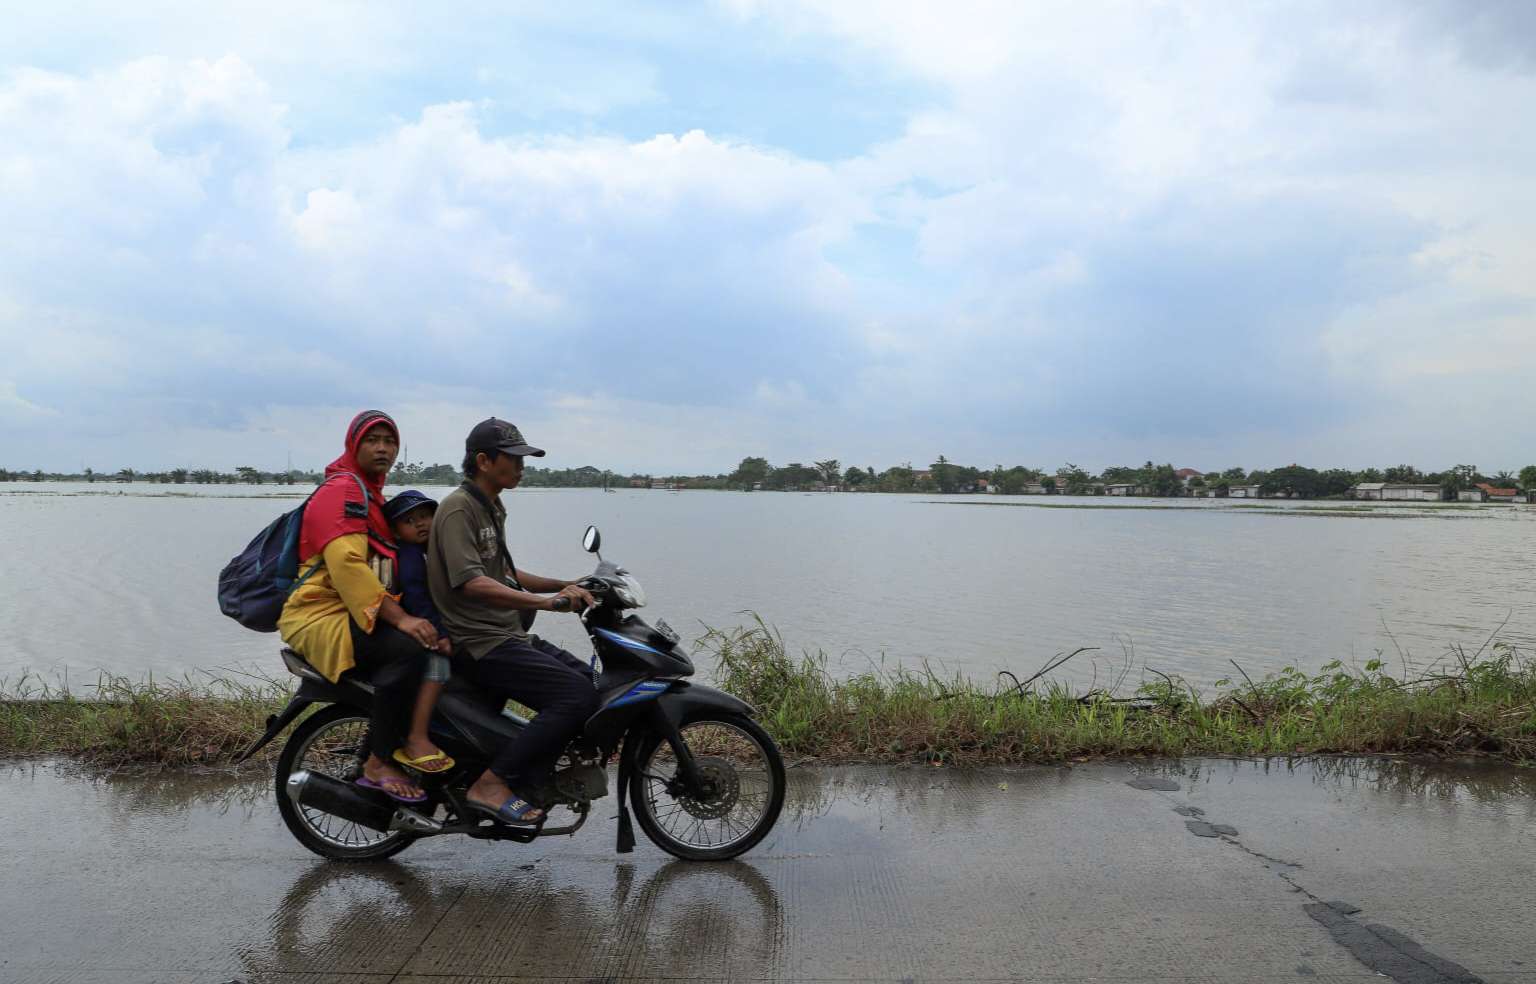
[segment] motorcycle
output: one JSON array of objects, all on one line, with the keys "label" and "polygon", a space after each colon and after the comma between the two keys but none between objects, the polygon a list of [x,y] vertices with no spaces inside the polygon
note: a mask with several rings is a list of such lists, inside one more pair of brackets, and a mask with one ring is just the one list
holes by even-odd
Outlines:
[{"label": "motorcycle", "polygon": [[[594,647],[593,670],[601,705],[562,754],[550,779],[530,796],[546,813],[535,826],[507,826],[479,815],[466,804],[466,790],[485,769],[497,749],[516,738],[529,720],[453,678],[437,702],[431,729],[433,740],[456,761],[451,771],[417,776],[428,800],[407,805],[355,784],[367,754],[368,717],[374,687],[347,675],[334,684],[288,648],[281,652],[286,668],[302,682],[284,710],[268,719],[265,733],[236,759],[244,762],[315,706],[289,735],[274,771],[278,806],[288,830],[310,851],[333,860],[379,860],[394,856],[419,839],[450,834],[527,843],[541,837],[573,834],[586,823],[594,802],[608,795],[609,764],[617,759],[618,853],[630,853],[635,843],[630,807],[647,837],[665,852],[686,860],[725,860],[748,851],[772,831],[786,796],[782,756],[748,704],[724,692],[688,681],[696,670],[675,632],[661,619],[653,627],[631,611],[646,604],[645,592],[630,572],[602,558],[600,531],[589,525],[582,547],[597,557],[597,570],[580,582],[598,602],[579,615]],[[554,824],[551,814],[561,808],[571,815]]]}]

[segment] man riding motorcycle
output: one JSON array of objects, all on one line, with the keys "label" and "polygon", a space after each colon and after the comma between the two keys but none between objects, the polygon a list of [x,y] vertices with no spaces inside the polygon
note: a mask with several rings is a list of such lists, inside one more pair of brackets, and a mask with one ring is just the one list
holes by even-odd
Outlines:
[{"label": "man riding motorcycle", "polygon": [[534,611],[581,611],[597,602],[578,582],[545,577],[516,568],[506,544],[504,529],[506,513],[499,494],[516,488],[522,478],[524,456],[543,457],[545,451],[529,446],[516,426],[493,417],[476,425],[468,435],[463,466],[465,481],[438,506],[428,543],[427,561],[429,589],[455,650],[454,673],[503,703],[508,697],[539,712],[519,736],[499,750],[489,767],[467,791],[467,804],[485,816],[508,825],[535,825],[544,813],[530,795],[552,771],[562,751],[600,704],[589,667],[575,656],[528,633]]}]

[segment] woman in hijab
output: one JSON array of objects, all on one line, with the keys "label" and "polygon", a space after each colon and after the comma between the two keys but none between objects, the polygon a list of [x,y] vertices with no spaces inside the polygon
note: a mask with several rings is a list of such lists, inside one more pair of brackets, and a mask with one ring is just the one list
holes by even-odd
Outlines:
[{"label": "woman in hijab", "polygon": [[[348,427],[344,453],[326,468],[325,479],[305,508],[300,535],[301,574],[315,570],[288,598],[277,626],[286,644],[333,682],[354,667],[367,674],[375,689],[369,729],[369,754],[357,784],[380,790],[401,802],[421,802],[425,793],[390,760],[401,741],[425,667],[424,650],[436,646],[437,633],[429,621],[406,614],[386,587],[392,583],[396,548],[382,508],[384,481],[399,451],[399,434],[394,421],[380,410],[359,412]],[[353,475],[361,479],[367,493],[363,496]]]}]

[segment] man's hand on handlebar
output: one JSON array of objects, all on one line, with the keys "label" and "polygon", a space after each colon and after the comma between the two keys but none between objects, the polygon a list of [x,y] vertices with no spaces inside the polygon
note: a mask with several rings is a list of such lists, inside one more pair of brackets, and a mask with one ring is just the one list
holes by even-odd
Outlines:
[{"label": "man's hand on handlebar", "polygon": [[557,595],[550,599],[549,610],[554,611],[575,611],[579,612],[597,604],[596,600],[591,592],[577,584],[564,586]]}]

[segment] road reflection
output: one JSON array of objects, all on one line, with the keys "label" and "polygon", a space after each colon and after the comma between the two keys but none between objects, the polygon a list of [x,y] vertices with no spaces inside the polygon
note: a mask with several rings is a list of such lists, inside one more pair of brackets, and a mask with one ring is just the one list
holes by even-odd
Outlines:
[{"label": "road reflection", "polygon": [[425,868],[395,861],[366,866],[319,863],[305,867],[275,905],[261,935],[236,948],[241,963],[253,976],[278,973],[418,973],[543,974],[590,976],[696,974],[703,965],[729,977],[750,968],[754,973],[777,964],[784,942],[784,910],[770,880],[751,864],[742,861],[705,864],[673,860],[653,868],[637,862],[598,865],[583,859],[557,860],[484,870]]}]

